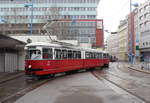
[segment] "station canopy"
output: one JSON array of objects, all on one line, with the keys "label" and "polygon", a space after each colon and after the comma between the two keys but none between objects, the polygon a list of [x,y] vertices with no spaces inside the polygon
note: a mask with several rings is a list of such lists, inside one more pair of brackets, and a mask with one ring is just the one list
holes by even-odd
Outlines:
[{"label": "station canopy", "polygon": [[16,50],[23,49],[26,43],[23,42],[10,37],[5,35],[1,35],[0,33],[0,49],[7,49]]}]

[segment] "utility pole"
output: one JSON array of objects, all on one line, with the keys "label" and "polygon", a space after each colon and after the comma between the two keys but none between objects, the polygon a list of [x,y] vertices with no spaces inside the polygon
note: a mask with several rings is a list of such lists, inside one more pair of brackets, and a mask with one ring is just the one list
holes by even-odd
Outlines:
[{"label": "utility pole", "polygon": [[33,0],[30,0],[30,3],[29,4],[25,4],[24,8],[25,7],[32,7],[30,8],[31,10],[31,15],[30,19],[31,17],[30,26],[30,33],[32,36],[33,32]]}]

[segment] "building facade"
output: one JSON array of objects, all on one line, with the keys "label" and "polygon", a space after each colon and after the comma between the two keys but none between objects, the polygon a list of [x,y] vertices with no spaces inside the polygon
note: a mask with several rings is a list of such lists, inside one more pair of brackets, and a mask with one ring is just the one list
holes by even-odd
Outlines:
[{"label": "building facade", "polygon": [[118,28],[118,41],[119,39],[118,44],[119,44],[118,51],[118,59],[121,61],[128,61],[128,23],[126,18],[125,20],[121,20],[120,23],[119,27]]},{"label": "building facade", "polygon": [[[6,19],[7,22],[12,23],[30,23],[31,16],[31,12],[33,9],[33,23],[40,23],[47,22],[47,20],[52,19],[96,19],[97,13],[96,9],[99,2],[99,0],[0,0],[0,17],[4,19]],[[26,6],[27,4],[32,4],[33,6],[33,8],[30,7],[30,5],[28,7]]]},{"label": "building facade", "polygon": [[118,49],[119,46],[118,41],[118,34],[116,33],[117,34],[112,34],[108,37],[106,43],[107,41],[107,50],[111,56],[118,58],[119,55],[118,54],[119,47]]},{"label": "building facade", "polygon": [[[0,13],[1,25],[0,32],[3,34],[30,34],[31,23],[33,24],[32,26],[33,34],[39,34],[43,33],[42,31],[42,27],[48,20],[52,20],[56,19],[62,22],[58,23],[57,28],[61,26],[61,23],[63,24],[63,28],[62,26],[61,29],[64,29],[64,25],[66,30],[62,30],[64,31],[57,33],[59,39],[74,39],[79,41],[79,43],[91,43],[95,46],[101,47],[105,44],[102,43],[104,38],[103,37],[103,26],[103,22],[102,20],[98,20],[96,19],[97,15],[97,6],[100,0],[0,0]],[[69,35],[67,37],[61,34],[65,34]],[[79,25],[78,27],[75,25]],[[99,28],[101,29],[97,29],[97,27]],[[67,22],[69,21],[70,23]]]},{"label": "building facade", "polygon": [[139,22],[140,38],[140,47],[141,59],[147,61],[147,60],[150,61],[150,2],[149,0],[139,6],[139,10],[138,12],[139,18]]},{"label": "building facade", "polygon": [[67,20],[63,19],[65,20],[60,20],[58,21],[53,25],[49,27],[53,33],[51,34],[57,35],[58,39],[61,40],[79,40],[77,41],[81,44],[89,43],[87,44],[92,44],[92,47],[103,47],[104,43],[103,45],[104,39],[103,27],[104,29],[103,24],[103,20],[93,19],[78,19],[74,21],[70,20]]}]

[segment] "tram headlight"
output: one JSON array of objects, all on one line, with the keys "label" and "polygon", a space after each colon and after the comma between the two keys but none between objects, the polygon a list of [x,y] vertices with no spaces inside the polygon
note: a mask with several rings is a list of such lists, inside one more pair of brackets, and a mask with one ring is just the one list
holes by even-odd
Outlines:
[{"label": "tram headlight", "polygon": [[28,66],[29,70],[32,66],[30,65]]}]

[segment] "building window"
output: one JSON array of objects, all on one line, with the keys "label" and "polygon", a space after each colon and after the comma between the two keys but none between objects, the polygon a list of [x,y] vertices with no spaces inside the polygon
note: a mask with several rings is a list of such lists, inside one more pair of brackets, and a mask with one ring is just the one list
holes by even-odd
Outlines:
[{"label": "building window", "polygon": [[144,22],[144,25],[147,26],[148,25],[148,21]]},{"label": "building window", "polygon": [[143,27],[143,23],[141,23],[140,26],[141,29]]},{"label": "building window", "polygon": [[143,8],[139,9],[139,12],[142,13],[143,12]]},{"label": "building window", "polygon": [[139,19],[142,20],[143,18],[143,16],[140,16]]},{"label": "building window", "polygon": [[144,8],[146,11],[148,9],[148,5],[145,5]]},{"label": "building window", "polygon": [[146,14],[145,12],[144,17],[147,18],[148,14],[147,12]]}]

